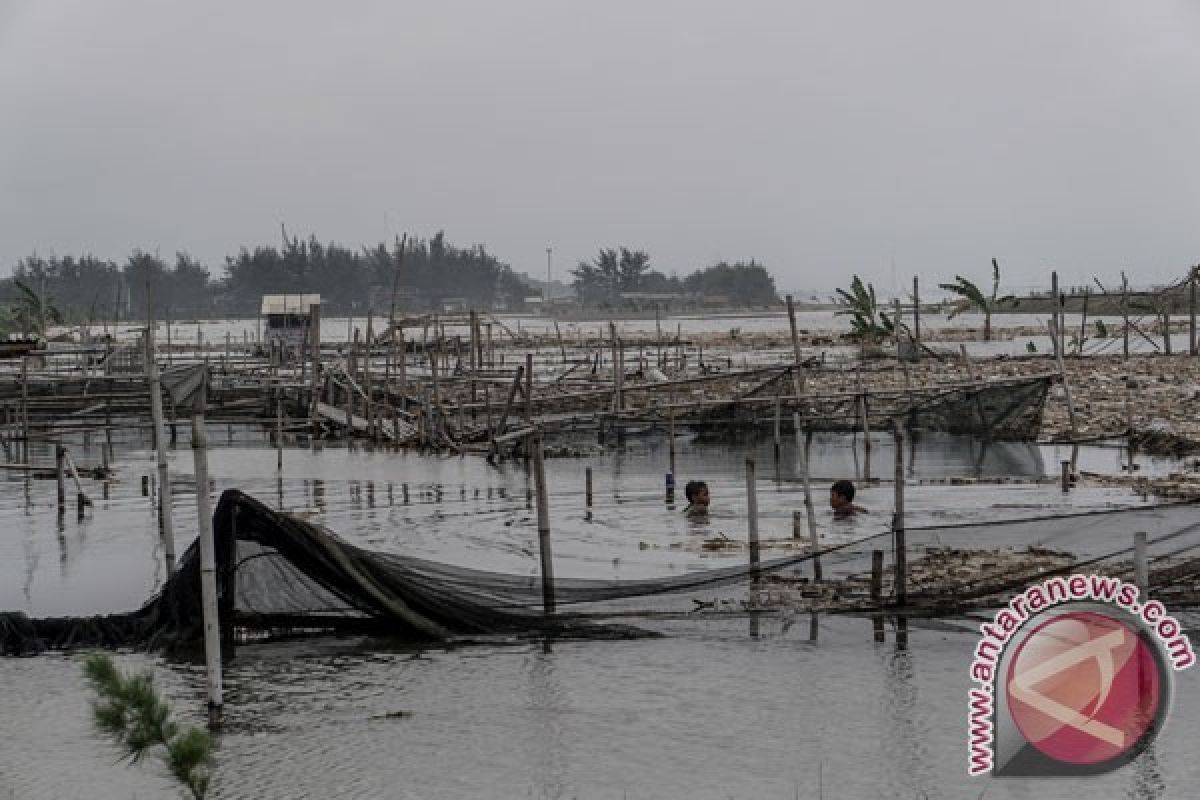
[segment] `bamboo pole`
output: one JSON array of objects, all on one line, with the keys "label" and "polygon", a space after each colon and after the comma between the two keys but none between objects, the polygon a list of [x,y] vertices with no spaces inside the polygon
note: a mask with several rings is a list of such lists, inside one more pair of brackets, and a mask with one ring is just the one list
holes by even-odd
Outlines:
[{"label": "bamboo pole", "polygon": [[[756,486],[756,465],[754,459],[749,458],[745,459],[747,503],[747,521],[749,556],[749,562],[752,569],[757,570],[760,563],[760,545],[758,527],[758,516]],[[753,574],[757,577],[757,571]]]},{"label": "bamboo pole", "polygon": [[[1063,384],[1065,400],[1073,439],[1078,439],[1078,430],[1075,411],[1069,382],[1066,375],[1062,351],[1061,347],[1056,350],[1056,358],[1059,374]],[[1051,332],[1056,341],[1060,337],[1054,317],[1051,321]]]},{"label": "bamboo pole", "polygon": [[[811,490],[810,459],[812,436],[812,430],[806,430],[802,450],[802,482],[805,507],[812,549],[813,579],[815,583],[820,583],[822,579],[822,571],[819,553],[820,549],[815,509]],[[796,429],[798,435],[800,430],[798,425]]]},{"label": "bamboo pole", "polygon": [[372,399],[372,377],[371,362],[374,338],[373,329],[373,310],[369,308],[368,311],[366,333],[366,343],[362,370],[364,398],[364,409],[367,422],[367,430],[369,438],[378,443],[379,437],[375,408]]},{"label": "bamboo pole", "polygon": [[399,358],[396,363],[399,385],[398,389],[399,395],[399,407],[401,411],[407,411],[407,391],[408,393],[406,366],[407,358],[407,348],[404,336],[402,324],[397,324],[394,328],[393,338],[398,338],[399,348]]},{"label": "bamboo pole", "polygon": [[895,552],[895,595],[897,605],[904,606],[907,602],[907,564],[905,518],[903,432],[903,427],[899,420],[894,420],[894,444],[895,454],[893,531]]},{"label": "bamboo pole", "polygon": [[660,370],[664,369],[663,356],[663,350],[662,331],[659,306],[656,302],[655,307],[656,343],[656,350],[657,366]]},{"label": "bamboo pole", "polygon": [[147,285],[148,322],[147,327],[147,368],[149,375],[150,400],[155,449],[157,477],[159,489],[158,498],[158,514],[161,534],[164,547],[164,558],[168,575],[174,575],[176,557],[171,500],[171,485],[166,450],[166,433],[162,403],[162,391],[156,355],[155,336],[156,328],[152,287],[148,276]]},{"label": "bamboo pole", "polygon": [[22,446],[21,450],[23,463],[30,464],[29,452],[30,436],[29,405],[28,382],[28,356],[21,356],[21,371],[20,375],[21,389]]},{"label": "bamboo pole", "polygon": [[309,308],[309,336],[311,348],[311,359],[312,363],[311,374],[312,383],[311,390],[310,416],[312,428],[316,431],[319,425],[319,416],[317,412],[317,406],[320,398],[321,378],[320,352],[321,344],[321,336],[320,325],[321,315],[320,304],[312,304]]},{"label": "bamboo pole", "polygon": [[561,358],[563,363],[566,363],[567,358],[564,341],[560,329],[559,324],[557,319],[553,319],[553,323],[557,340],[559,346]]},{"label": "bamboo pole", "polygon": [[524,391],[525,395],[525,419],[527,423],[532,424],[533,416],[533,357],[532,353],[527,353],[525,361],[525,387]]},{"label": "bamboo pole", "polygon": [[794,307],[792,296],[788,294],[786,298],[795,369],[792,374],[793,385],[796,398],[799,403],[805,388],[805,378],[802,366],[802,358]]},{"label": "bamboo pole", "polygon": [[277,456],[277,471],[282,475],[283,467],[283,406],[282,393],[276,388],[276,400],[275,404],[276,408],[276,419],[275,432]]},{"label": "bamboo pole", "polygon": [[914,360],[919,361],[921,357],[920,310],[919,281],[919,277],[913,276],[913,327],[914,349]]},{"label": "bamboo pole", "polygon": [[1123,320],[1123,355],[1127,360],[1130,354],[1130,343],[1129,339],[1130,321],[1128,311],[1128,278],[1122,271],[1122,293],[1121,308]]},{"label": "bamboo pole", "polygon": [[210,729],[220,728],[222,721],[223,701],[221,649],[215,571],[215,550],[209,494],[206,426],[204,420],[208,375],[206,369],[203,381],[194,401],[192,412],[192,444],[196,484],[197,518],[201,567],[201,588],[207,682],[208,722]]},{"label": "bamboo pole", "polygon": [[57,487],[57,506],[59,514],[63,513],[65,509],[65,500],[66,496],[65,483],[65,448],[61,443],[55,446],[56,477]]},{"label": "bamboo pole", "polygon": [[499,419],[495,428],[492,433],[493,440],[504,432],[508,417],[512,409],[517,392],[521,387],[523,375],[525,367],[518,367],[508,393],[506,401]]},{"label": "bamboo pole", "polygon": [[71,475],[77,491],[77,500],[80,516],[82,517],[84,507],[93,505],[92,501],[87,495],[83,488],[76,466],[69,452],[64,447],[64,455],[67,467]]},{"label": "bamboo pole", "polygon": [[473,404],[477,399],[477,382],[476,377],[480,367],[478,356],[477,327],[478,323],[476,310],[469,310],[469,345],[470,351],[469,355],[470,381],[470,397]]},{"label": "bamboo pole", "polygon": [[544,611],[547,615],[555,613],[555,594],[553,564],[551,548],[548,496],[545,469],[542,437],[540,433],[533,436],[530,449],[532,450],[536,495],[539,551],[542,581]]},{"label": "bamboo pole", "polygon": [[1198,352],[1197,345],[1197,267],[1193,267],[1189,277],[1189,355],[1196,356]]}]

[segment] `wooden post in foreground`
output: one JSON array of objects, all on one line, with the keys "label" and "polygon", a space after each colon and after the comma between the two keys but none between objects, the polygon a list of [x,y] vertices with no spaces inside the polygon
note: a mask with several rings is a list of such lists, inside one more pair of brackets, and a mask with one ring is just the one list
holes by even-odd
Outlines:
[{"label": "wooden post in foreground", "polygon": [[531,437],[527,447],[532,450],[537,508],[537,518],[540,564],[541,568],[544,612],[549,615],[555,613],[555,595],[550,533],[548,499],[545,472],[542,436],[538,433]]},{"label": "wooden post in foreground", "polygon": [[897,605],[904,606],[907,601],[907,566],[904,497],[904,475],[903,430],[900,420],[895,420],[894,426],[895,471],[894,478],[895,491],[894,498],[893,532],[895,551],[895,596]]}]

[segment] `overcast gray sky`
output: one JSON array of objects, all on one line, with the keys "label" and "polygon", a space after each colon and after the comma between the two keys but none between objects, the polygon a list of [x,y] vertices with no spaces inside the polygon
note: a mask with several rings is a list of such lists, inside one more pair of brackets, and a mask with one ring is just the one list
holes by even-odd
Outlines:
[{"label": "overcast gray sky", "polygon": [[917,273],[932,282],[960,272],[983,279],[996,255],[1012,288],[1047,283],[1051,267],[1073,282],[1130,268],[1144,281],[1169,279],[1200,260],[1200,5],[1191,0],[884,1],[439,0],[435,2],[165,2],[161,0],[0,0],[0,275],[29,252],[125,257],[132,248],[191,251],[220,275],[224,255],[243,245],[278,241],[278,228],[353,244],[443,228],[456,244],[483,243],[517,269],[544,275],[546,246],[553,246],[556,277],[601,246],[622,244],[647,250],[659,270],[684,273],[718,259],[757,258],[773,271],[781,288],[832,287],[857,271],[885,290]]}]

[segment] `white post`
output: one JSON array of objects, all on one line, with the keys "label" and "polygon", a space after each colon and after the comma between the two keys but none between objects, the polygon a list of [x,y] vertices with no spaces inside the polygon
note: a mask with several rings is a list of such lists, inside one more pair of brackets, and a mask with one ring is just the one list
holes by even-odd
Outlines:
[{"label": "white post", "polygon": [[215,550],[211,508],[208,490],[207,437],[204,418],[208,376],[207,369],[193,406],[192,419],[192,443],[195,471],[198,533],[201,567],[201,592],[206,663],[209,728],[218,728],[221,724],[223,702],[221,650],[215,572]]},{"label": "white post", "polygon": [[[820,546],[814,505],[811,491],[810,456],[812,433],[806,429],[803,444],[800,448],[802,455],[802,474],[804,501],[813,555],[813,581],[819,584],[822,580],[822,570],[819,556]],[[796,423],[796,434],[798,440],[800,429],[798,413],[794,418]]]},{"label": "white post", "polygon": [[148,310],[147,337],[147,360],[152,420],[154,431],[158,483],[159,519],[164,548],[164,554],[168,575],[174,574],[176,557],[174,540],[170,482],[166,448],[166,430],[164,422],[160,376],[156,356],[154,307],[149,278],[147,284]]}]

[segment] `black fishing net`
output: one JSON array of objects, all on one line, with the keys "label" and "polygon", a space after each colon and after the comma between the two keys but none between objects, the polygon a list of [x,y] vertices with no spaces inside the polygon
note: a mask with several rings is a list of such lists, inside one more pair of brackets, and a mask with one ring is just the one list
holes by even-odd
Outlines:
[{"label": "black fishing net", "polygon": [[[803,428],[813,431],[849,432],[860,430],[864,411],[870,425],[877,430],[888,428],[898,421],[908,430],[974,435],[994,440],[1032,440],[1037,438],[1050,385],[1057,379],[1053,374],[921,388],[915,390],[897,389],[878,389],[866,392],[805,396],[797,400],[789,387],[781,396],[782,427],[789,430],[793,412],[797,413]],[[723,429],[742,423],[746,425],[772,424],[773,408],[769,403],[753,402],[752,392],[741,398],[719,405],[705,413],[700,421],[720,425]]]},{"label": "black fishing net", "polygon": [[[649,629],[627,623],[661,613],[784,610],[795,604],[832,611],[869,610],[885,607],[897,591],[891,580],[896,536],[892,530],[820,548],[823,584],[811,583],[813,553],[801,547],[752,567],[743,556],[737,565],[639,581],[559,579],[555,582],[556,613],[544,613],[541,577],[500,574],[359,548],[304,518],[275,511],[239,491],[225,491],[214,514],[216,573],[220,615],[225,634],[289,634],[322,631],[368,632],[415,641],[438,641],[482,635],[617,637],[645,635]],[[1133,533],[1146,532],[1152,586],[1166,599],[1194,604],[1200,584],[1200,506],[1192,502],[1041,517],[918,527],[905,530],[908,602],[917,609],[956,610],[1002,602],[1005,595],[1052,574],[1088,571],[1132,577]],[[97,617],[31,619],[16,613],[0,614],[0,652],[8,655],[82,646],[168,646],[198,641],[202,635],[199,556],[194,544],[159,594],[135,612]],[[868,586],[874,551],[882,551],[889,565],[876,592]]]}]

